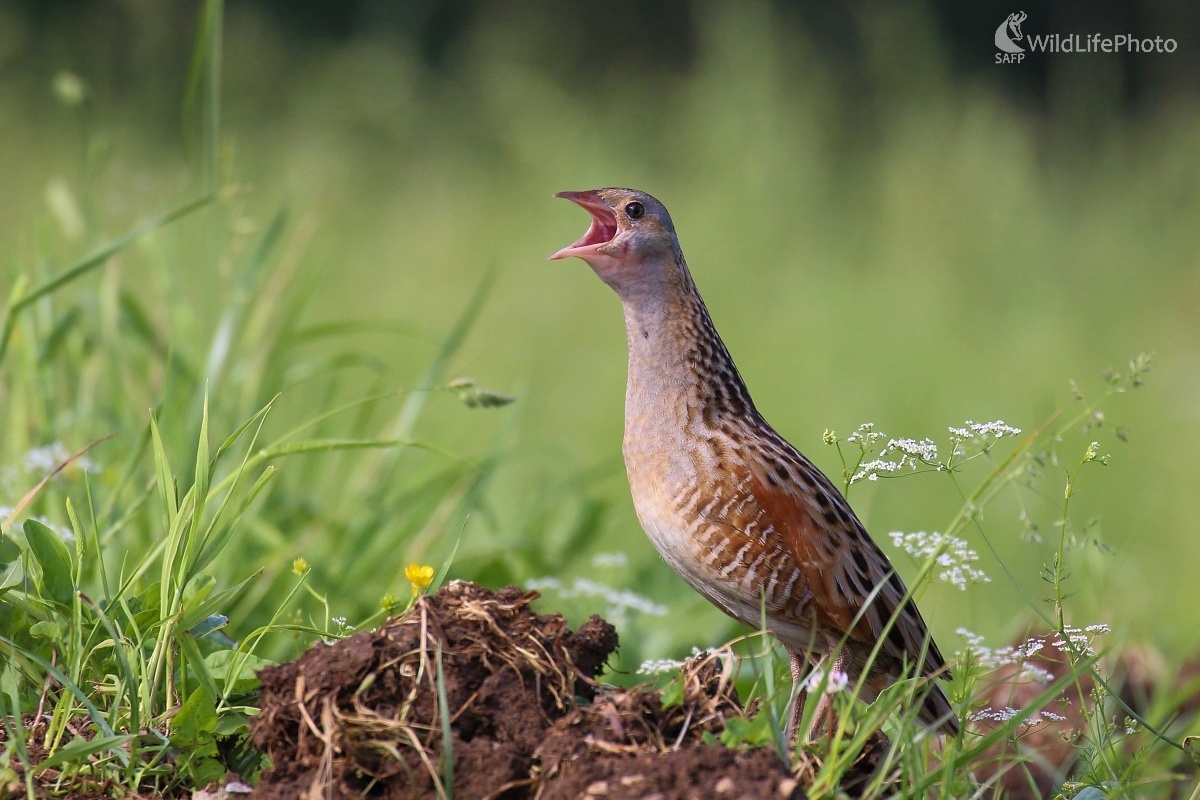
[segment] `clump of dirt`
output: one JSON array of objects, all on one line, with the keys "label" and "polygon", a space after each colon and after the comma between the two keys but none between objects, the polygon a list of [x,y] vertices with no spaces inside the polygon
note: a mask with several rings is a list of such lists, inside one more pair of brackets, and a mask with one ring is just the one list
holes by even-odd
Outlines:
[{"label": "clump of dirt", "polygon": [[[455,797],[499,800],[587,798],[665,800],[699,798],[804,798],[804,791],[771,749],[734,750],[704,742],[704,733],[719,734],[730,717],[745,714],[732,683],[732,665],[715,657],[693,660],[682,670],[683,701],[664,709],[659,693],[642,689],[600,689],[595,681],[618,642],[614,627],[595,616],[572,633],[561,616],[536,614],[529,607],[538,594],[511,587],[494,592],[469,583],[455,582],[419,601],[412,612],[371,632],[362,632],[332,646],[316,645],[298,660],[262,671],[260,713],[253,725],[254,743],[270,756],[273,767],[263,774],[254,798],[437,798],[451,773]],[[451,739],[449,748],[442,740],[443,718],[439,710],[439,682],[444,689]]]}]

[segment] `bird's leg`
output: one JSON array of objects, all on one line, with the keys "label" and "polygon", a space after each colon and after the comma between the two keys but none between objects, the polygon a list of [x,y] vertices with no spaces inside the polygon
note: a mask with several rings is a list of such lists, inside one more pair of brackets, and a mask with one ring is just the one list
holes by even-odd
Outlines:
[{"label": "bird's leg", "polygon": [[790,710],[786,731],[786,740],[790,745],[796,736],[803,712],[807,693],[802,687],[802,679],[808,667],[808,661],[804,653],[789,650],[789,655],[793,684],[793,692],[794,698]]},{"label": "bird's leg", "polygon": [[[827,734],[832,734],[837,724],[837,716],[834,706],[833,693],[823,690],[807,734],[807,738],[810,742],[815,738],[815,734],[823,727]],[[827,681],[831,680],[834,672],[844,672],[846,657],[844,648],[839,648],[829,668]]]}]

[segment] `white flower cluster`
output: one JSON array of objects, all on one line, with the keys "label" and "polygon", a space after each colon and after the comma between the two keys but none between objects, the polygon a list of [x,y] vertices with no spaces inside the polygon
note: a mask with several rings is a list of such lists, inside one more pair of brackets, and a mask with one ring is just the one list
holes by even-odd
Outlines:
[{"label": "white flower cluster", "polygon": [[[642,662],[635,674],[646,675],[656,675],[676,671],[683,667],[686,662],[681,660],[665,659],[649,659]],[[708,649],[702,650],[694,646],[689,660],[714,655],[723,662],[733,657],[733,653],[727,649],[722,649],[715,651]]]},{"label": "white flower cluster", "polygon": [[1008,646],[992,650],[983,644],[983,638],[964,628],[958,628],[957,633],[966,639],[966,648],[958,655],[989,669],[1015,664],[1020,665],[1021,669],[1014,680],[1028,680],[1040,683],[1047,683],[1053,680],[1053,674],[1042,668],[1026,662],[1049,645],[1064,654],[1081,654],[1089,657],[1096,653],[1091,643],[1095,637],[1110,632],[1110,627],[1102,622],[1084,627],[1064,626],[1065,637],[1059,634],[1043,637],[1034,637],[1017,646]]},{"label": "white flower cluster", "polygon": [[529,580],[526,584],[527,588],[533,590],[551,590],[557,592],[561,598],[566,599],[581,597],[599,597],[609,605],[604,615],[615,625],[626,621],[629,611],[658,616],[665,616],[668,612],[667,608],[629,590],[618,589],[584,578],[576,578],[570,587],[565,587],[559,579],[554,577],[546,577]]},{"label": "white flower cluster", "polygon": [[667,673],[675,671],[683,667],[684,661],[669,659],[649,659],[642,662],[636,671],[636,674],[643,675],[654,675]]},{"label": "white flower cluster", "polygon": [[998,439],[1008,436],[1015,436],[1021,434],[1021,429],[1008,425],[1002,420],[984,423],[978,423],[967,419],[962,428],[951,426],[948,429],[954,440],[965,440],[977,438],[984,439],[994,438]]},{"label": "white flower cluster", "polygon": [[983,423],[967,420],[962,427],[951,426],[948,428],[955,456],[966,456],[968,449],[968,443],[985,451],[991,447],[996,440],[1009,436],[1015,436],[1021,433],[1020,429],[1009,425],[1001,420]]},{"label": "white flower cluster", "polygon": [[[48,445],[33,449],[24,454],[22,463],[26,472],[44,477],[52,472],[63,462],[70,458],[71,453],[61,441],[56,441]],[[89,473],[97,471],[97,465],[85,456],[81,456],[73,462],[75,466],[84,471]]]},{"label": "white flower cluster", "polygon": [[[1012,719],[1020,713],[1017,709],[1007,706],[1001,709],[994,709],[990,706],[976,712],[968,718],[972,721],[991,721],[1003,723]],[[1066,720],[1066,717],[1050,711],[1042,710],[1031,715],[1019,725],[1023,727],[1032,727],[1047,721],[1061,722]]]},{"label": "white flower cluster", "polygon": [[943,568],[939,575],[940,580],[954,585],[965,591],[967,583],[979,583],[990,582],[990,578],[973,564],[979,560],[978,552],[968,547],[966,541],[952,535],[935,532],[918,531],[910,533],[893,532],[889,534],[895,546],[918,558],[935,557],[937,565]]},{"label": "white flower cluster", "polygon": [[1100,623],[1087,626],[1083,628],[1074,627],[1069,625],[1064,627],[1065,639],[1061,635],[1050,644],[1062,653],[1081,653],[1085,656],[1091,656],[1095,654],[1092,644],[1092,639],[1096,636],[1111,632],[1107,624]]},{"label": "white flower cluster", "polygon": [[969,719],[976,722],[985,721],[1005,722],[1016,716],[1019,712],[1017,709],[1007,706],[1002,709],[993,709],[991,705],[972,714]]},{"label": "white flower cluster", "polygon": [[[55,523],[43,516],[29,517],[43,524],[57,535],[60,539],[69,544],[75,542],[75,535],[73,529],[68,526],[61,526]],[[0,523],[10,521],[14,508],[7,506],[0,506]]]},{"label": "white flower cluster", "polygon": [[824,692],[831,695],[846,690],[850,683],[849,674],[843,671],[834,670],[829,673],[828,680],[825,680],[825,672],[821,669],[815,669],[806,680],[804,687],[808,693],[819,691],[824,680]]},{"label": "white flower cluster", "polygon": [[[938,460],[938,449],[936,444],[928,438],[920,440],[905,438],[901,439],[890,439],[880,452],[880,458],[860,464],[858,469],[851,479],[852,484],[864,479],[875,481],[881,473],[895,472],[907,466],[915,470],[922,463],[942,469],[943,465]],[[872,442],[884,438],[884,434],[878,432]],[[899,459],[894,459],[898,453]]]},{"label": "white flower cluster", "polygon": [[621,552],[614,552],[610,553],[600,553],[595,555],[592,560],[592,566],[598,569],[613,568],[625,568],[628,564],[628,559],[625,553]]},{"label": "white flower cluster", "polygon": [[1027,661],[1045,648],[1045,639],[1038,637],[1030,638],[1020,645],[1003,647],[993,650],[983,645],[983,637],[963,628],[958,628],[956,632],[967,640],[966,649],[959,654],[963,659],[972,661],[987,669],[995,669],[1014,664],[1019,666],[1020,670],[1011,680],[1019,682],[1049,683],[1054,680],[1054,675],[1047,670]]},{"label": "white flower cluster", "polygon": [[847,441],[858,444],[863,450],[869,450],[873,449],[876,442],[887,437],[881,432],[874,431],[874,423],[867,422],[860,425],[856,431],[847,437]]},{"label": "white flower cluster", "polygon": [[902,459],[899,461],[890,461],[882,459],[877,459],[861,464],[858,471],[851,478],[851,484],[856,483],[864,478],[871,481],[876,481],[881,473],[898,471],[904,466],[906,459]]}]

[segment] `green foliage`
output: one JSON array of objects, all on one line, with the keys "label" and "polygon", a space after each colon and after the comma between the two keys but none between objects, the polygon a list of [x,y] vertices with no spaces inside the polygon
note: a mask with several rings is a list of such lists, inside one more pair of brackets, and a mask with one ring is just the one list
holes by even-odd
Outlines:
[{"label": "green foliage", "polygon": [[[420,440],[414,433],[430,396],[458,397],[472,407],[495,408],[512,399],[459,382],[443,386],[445,371],[480,313],[489,285],[483,282],[410,392],[396,391],[380,373],[367,386],[342,384],[345,369],[368,361],[352,348],[335,349],[349,326],[305,326],[300,320],[316,296],[315,277],[281,261],[289,214],[281,210],[247,254],[237,254],[227,222],[236,194],[210,183],[211,193],[108,240],[60,270],[39,278],[40,268],[17,274],[0,330],[0,393],[9,403],[11,434],[0,445],[2,491],[24,494],[16,506],[0,509],[0,650],[5,654],[3,718],[28,789],[49,769],[67,783],[82,773],[132,789],[171,791],[203,786],[231,771],[253,780],[263,763],[248,739],[259,670],[319,637],[336,638],[379,617],[380,597],[407,589],[403,556],[453,550],[491,468]],[[170,332],[194,326],[193,307],[175,285],[178,254],[166,246],[187,221],[200,222],[202,247],[189,251],[195,270],[236,262],[222,287],[229,301],[205,337],[186,338]],[[25,737],[36,737],[44,756],[35,770],[24,753]],[[43,707],[49,712],[28,731],[12,722]],[[60,442],[79,437],[94,443],[71,455]],[[287,570],[299,551],[319,567]],[[206,4],[206,19],[219,19],[219,3]]]}]

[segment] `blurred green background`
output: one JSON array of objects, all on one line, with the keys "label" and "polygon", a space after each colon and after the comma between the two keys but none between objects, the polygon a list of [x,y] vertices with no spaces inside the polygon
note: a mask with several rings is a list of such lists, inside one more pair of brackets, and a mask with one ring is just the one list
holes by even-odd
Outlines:
[{"label": "blurred green background", "polygon": [[[620,458],[625,354],[619,302],[582,262],[545,261],[586,227],[585,215],[552,192],[615,185],[646,189],[669,207],[699,287],[761,410],[784,435],[834,476],[841,465],[820,439],[826,427],[844,435],[866,420],[892,435],[945,440],[946,426],[1001,418],[1028,431],[1073,402],[1070,378],[1091,398],[1103,391],[1102,373],[1142,352],[1155,353],[1149,387],[1108,403],[1103,427],[1062,443],[1068,461],[1098,438],[1112,465],[1087,472],[1072,512],[1110,547],[1073,550],[1076,618],[1181,652],[1197,646],[1200,407],[1200,115],[1195,14],[1163,4],[1028,7],[1027,32],[1142,29],[1180,41],[1177,54],[1130,57],[1039,55],[1018,66],[994,65],[993,29],[1015,6],[984,4],[970,13],[937,5],[691,2],[663,4],[446,3],[229,3],[223,19],[218,165],[222,182],[240,190],[221,204],[218,242],[203,214],[121,258],[121,284],[144,300],[167,348],[201,360],[238,286],[234,269],[283,208],[289,214],[279,259],[321,281],[303,323],[384,322],[380,331],[353,336],[356,363],[343,365],[328,396],[297,386],[277,404],[282,419],[372,390],[413,387],[486,274],[496,278],[479,319],[448,371],[519,399],[506,410],[469,412],[448,395],[431,400],[416,433],[470,460],[499,459],[482,496],[460,501],[466,532],[450,574],[491,583],[586,576],[668,607],[670,619],[632,613],[623,626],[623,665],[723,642],[736,628],[680,582],[655,555],[633,515]],[[23,269],[46,272],[203,189],[201,102],[186,87],[201,8],[194,3],[42,3],[0,2],[0,258],[8,284]],[[266,562],[274,576],[305,555],[336,613],[368,614],[382,591],[408,592],[401,571],[410,560],[440,562],[462,522],[449,513],[402,533],[380,524],[373,583],[339,581],[339,569],[312,556],[343,546],[281,529],[270,547],[246,547],[239,576]],[[72,449],[115,429],[131,438],[169,379],[147,359],[89,380],[125,385],[128,419],[66,412],[6,423],[10,460],[27,447],[61,439]],[[889,545],[886,532],[941,529],[961,502],[950,484],[929,476],[853,487],[851,502],[905,575],[914,565]],[[945,650],[958,649],[955,627],[967,626],[999,644],[1030,616],[981,542],[973,541],[993,582],[966,592],[937,585],[921,602]],[[1037,597],[1050,545],[1024,542],[1015,503],[999,504],[984,522],[1017,580]],[[333,486],[313,479],[292,488],[314,506],[336,505]],[[1052,493],[1032,509],[1049,541],[1060,502]],[[84,103],[66,104],[60,77],[66,71],[83,81]],[[576,615],[607,610],[601,598],[565,602]],[[593,567],[594,555],[624,552],[627,566]],[[438,474],[437,459],[413,460],[413,475]],[[88,278],[80,291],[104,293],[105,280]],[[181,306],[168,314],[153,307],[162,295]]]}]

